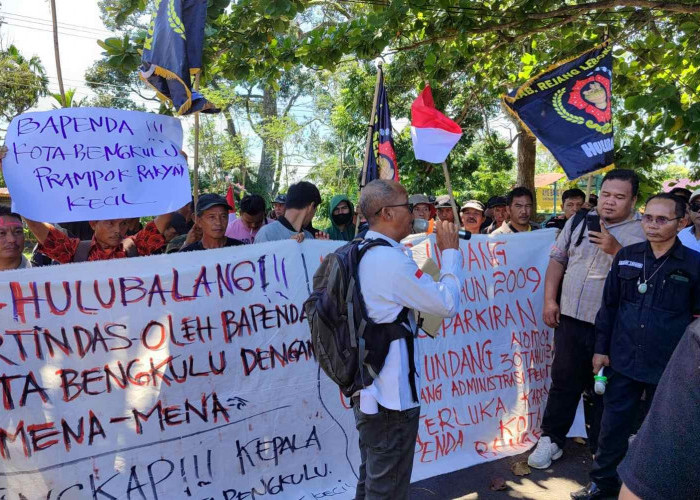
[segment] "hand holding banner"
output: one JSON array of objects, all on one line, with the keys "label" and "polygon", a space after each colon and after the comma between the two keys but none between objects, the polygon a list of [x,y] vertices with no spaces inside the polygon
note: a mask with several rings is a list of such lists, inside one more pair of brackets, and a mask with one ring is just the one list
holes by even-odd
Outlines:
[{"label": "hand holding banner", "polygon": [[102,108],[63,108],[54,111],[27,113],[15,117],[9,126],[6,138],[8,152],[3,161],[3,173],[12,198],[12,209],[29,219],[46,222],[62,222],[137,217],[172,212],[191,200],[191,192],[187,163],[181,153],[183,134],[179,120],[164,115]]}]

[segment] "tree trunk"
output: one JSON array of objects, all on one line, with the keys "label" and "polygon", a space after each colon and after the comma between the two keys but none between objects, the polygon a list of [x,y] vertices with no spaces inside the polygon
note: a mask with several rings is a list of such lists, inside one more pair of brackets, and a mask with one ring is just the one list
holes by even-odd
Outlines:
[{"label": "tree trunk", "polygon": [[278,114],[277,109],[277,97],[275,91],[270,87],[265,87],[263,92],[262,109],[262,121],[261,125],[262,133],[262,147],[261,158],[258,173],[258,182],[263,192],[271,192],[273,185],[275,172],[277,164],[277,155],[279,147],[278,142],[275,138],[266,133],[265,129],[268,124],[277,118]]},{"label": "tree trunk", "polygon": [[283,160],[283,151],[281,147],[278,148],[277,163],[275,173],[273,189],[272,188],[271,194],[275,194],[279,192],[280,187],[280,183],[283,167],[284,169]]},{"label": "tree trunk", "polygon": [[533,216],[536,209],[536,192],[534,183],[535,173],[536,151],[536,139],[528,134],[517,122],[516,124],[517,130],[520,134],[518,138],[517,149],[517,180],[516,185],[525,187],[531,190],[535,198],[533,204]]},{"label": "tree trunk", "polygon": [[225,117],[226,121],[227,131],[231,138],[235,138],[237,135],[235,124],[233,117],[233,113],[234,109],[232,105],[223,113]]}]

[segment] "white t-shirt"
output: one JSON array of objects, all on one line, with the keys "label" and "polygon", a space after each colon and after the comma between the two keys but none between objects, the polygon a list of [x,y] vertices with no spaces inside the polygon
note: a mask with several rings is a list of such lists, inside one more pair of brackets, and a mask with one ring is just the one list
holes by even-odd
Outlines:
[{"label": "white t-shirt", "polygon": [[695,231],[695,227],[696,226],[692,225],[686,228],[685,228],[679,232],[678,236],[682,244],[686,247],[698,252],[700,252],[700,241],[696,237]]}]

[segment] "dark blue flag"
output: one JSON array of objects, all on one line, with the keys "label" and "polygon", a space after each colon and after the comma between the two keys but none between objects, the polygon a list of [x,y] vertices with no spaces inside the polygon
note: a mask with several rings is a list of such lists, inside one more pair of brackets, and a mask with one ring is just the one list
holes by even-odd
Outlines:
[{"label": "dark blue flag", "polygon": [[614,164],[614,150],[611,106],[612,90],[612,44],[606,42],[574,58],[554,65],[503,98],[507,109],[518,118],[528,132],[535,136],[552,154],[563,168],[569,180]]},{"label": "dark blue flag", "polygon": [[191,90],[191,77],[201,71],[203,42],[208,0],[155,0],[156,8],[150,24],[142,56],[141,79],[154,88],[159,98],[174,105],[179,116],[199,111],[208,112],[218,111],[200,94]]},{"label": "dark blue flag", "polygon": [[375,179],[390,179],[398,182],[399,178],[398,172],[398,168],[392,135],[392,127],[387,93],[384,84],[383,74],[381,72],[378,93],[377,106],[374,119],[371,144],[367,165],[366,182],[367,183]]}]

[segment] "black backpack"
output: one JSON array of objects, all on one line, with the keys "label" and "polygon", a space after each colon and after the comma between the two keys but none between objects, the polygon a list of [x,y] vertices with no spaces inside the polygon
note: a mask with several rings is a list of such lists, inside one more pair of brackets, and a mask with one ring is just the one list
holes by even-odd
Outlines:
[{"label": "black backpack", "polygon": [[[357,391],[370,385],[380,372],[392,341],[406,337],[411,357],[413,348],[413,334],[403,326],[407,321],[409,309],[404,308],[394,323],[376,324],[368,317],[359,284],[358,273],[359,262],[369,249],[379,246],[392,246],[383,239],[368,240],[354,240],[326,256],[313,277],[313,292],[304,304],[311,331],[311,338],[317,360],[321,368],[341,389],[345,396],[350,397]],[[416,400],[413,378],[415,369],[411,362],[410,377],[412,391]]]}]

